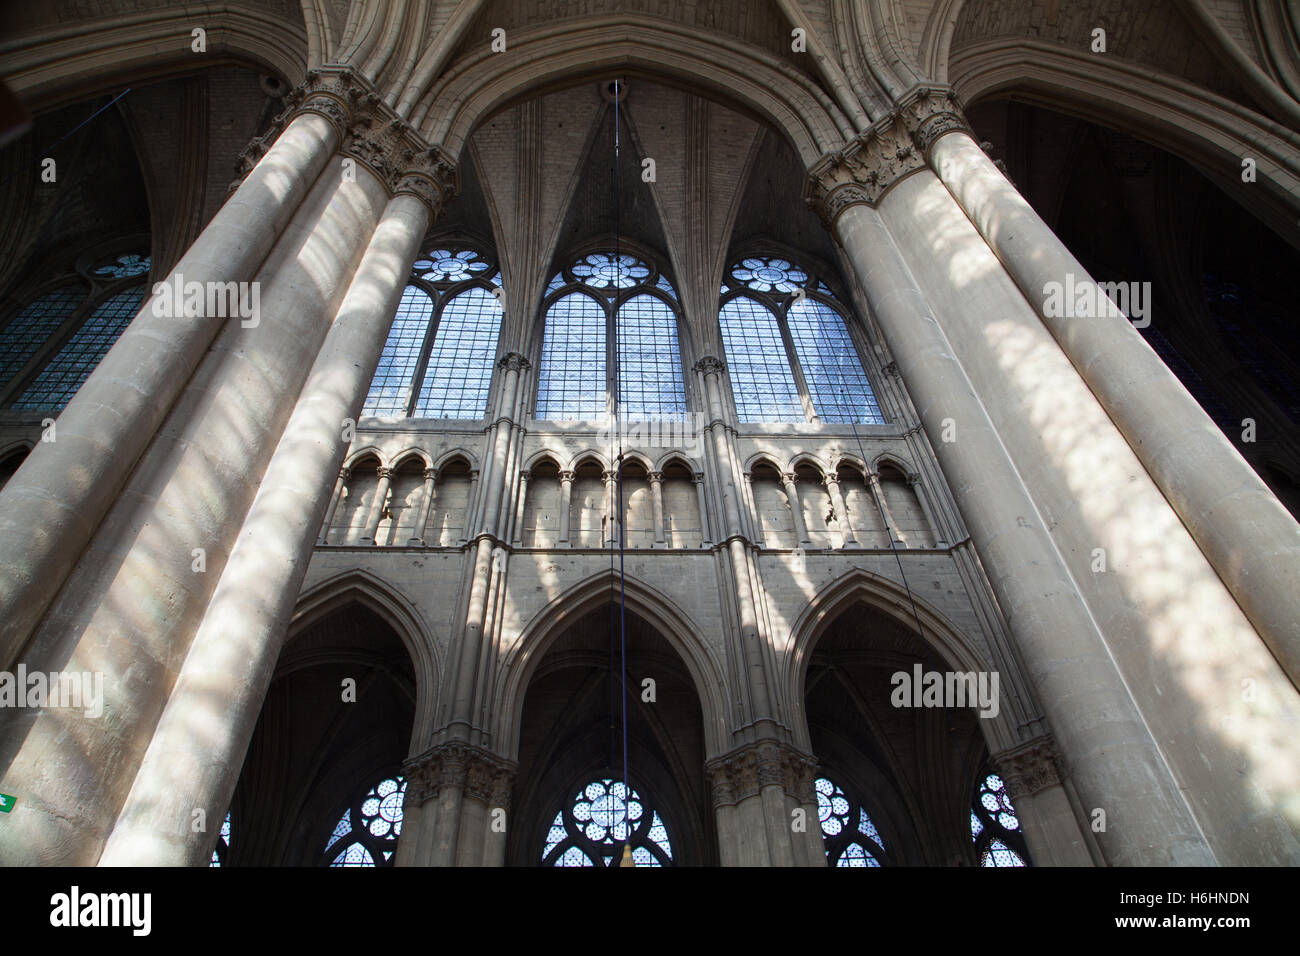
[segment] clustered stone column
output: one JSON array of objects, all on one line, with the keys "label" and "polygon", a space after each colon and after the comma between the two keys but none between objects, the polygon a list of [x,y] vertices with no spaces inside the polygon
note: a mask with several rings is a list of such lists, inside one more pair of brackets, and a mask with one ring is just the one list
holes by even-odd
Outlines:
[{"label": "clustered stone column", "polygon": [[[1232,726],[1261,728],[1297,718],[1296,694],[1210,569],[1096,399],[929,165],[936,142],[966,127],[947,92],[919,86],[899,100],[894,111],[811,168],[806,194],[838,238],[863,288],[929,434],[949,436],[933,445],[1047,713],[1083,811],[1106,810],[1110,826],[1095,837],[1106,863],[1178,864],[1297,858],[1296,818],[1279,780],[1297,772],[1293,754],[1268,756],[1257,732],[1221,734],[1194,720],[1212,684]],[[1238,679],[1250,674],[1270,691],[1269,714],[1242,701]],[[1242,762],[1282,761],[1257,774],[1252,792],[1228,770]],[[1088,570],[1087,557],[1099,549],[1114,556],[1104,574]],[[1159,549],[1134,547],[1153,528],[1161,528]],[[1222,825],[1248,805],[1252,827]],[[1175,626],[1198,634],[1192,643],[1161,632]],[[1195,585],[1170,589],[1168,569]],[[967,265],[959,281],[950,265],[957,255]],[[1250,536],[1246,526],[1235,527],[1238,541]],[[971,311],[998,321],[970,320]]]},{"label": "clustered stone column", "polygon": [[500,866],[504,865],[511,789],[517,768],[513,762],[503,759],[488,750],[457,741],[438,744],[406,763],[402,771],[408,782],[404,808],[403,833],[397,852],[396,865],[469,866]]},{"label": "clustered stone column", "polygon": [[1087,866],[1093,863],[1085,837],[1075,823],[1074,812],[1064,788],[1057,750],[1050,738],[1038,737],[993,755],[992,761],[1007,788],[1035,865]]},{"label": "clustered stone column", "polygon": [[[195,809],[218,821],[228,804],[345,451],[343,423],[358,414],[407,273],[430,220],[456,188],[454,168],[403,124],[394,122],[348,69],[314,72],[290,104],[332,122],[335,135],[314,138],[297,158],[302,165],[294,175],[277,163],[293,155],[301,117],[289,113],[279,121],[292,148],[286,155],[277,138],[234,196],[279,176],[288,190],[280,199],[251,190],[273,210],[298,196],[287,228],[273,228],[265,217],[242,209],[238,214],[268,232],[269,255],[254,279],[262,284],[260,320],[255,324],[205,319],[217,341],[183,390],[162,428],[149,430],[147,451],[26,653],[29,666],[50,664],[105,673],[105,720],[87,721],[54,709],[18,718],[5,728],[5,786],[32,796],[0,834],[0,859],[26,863],[194,864],[210,852],[209,837],[190,828]],[[305,196],[291,184],[311,174]],[[165,367],[154,348],[148,367]],[[220,243],[200,237],[194,249]]]},{"label": "clustered stone column", "polygon": [[718,829],[722,866],[826,866],[826,860],[814,787],[816,761],[789,745],[769,739],[743,746],[706,764]]}]

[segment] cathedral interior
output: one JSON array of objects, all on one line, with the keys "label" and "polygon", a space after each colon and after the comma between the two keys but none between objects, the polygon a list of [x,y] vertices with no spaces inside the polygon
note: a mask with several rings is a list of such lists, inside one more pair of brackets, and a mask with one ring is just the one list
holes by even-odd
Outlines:
[{"label": "cathedral interior", "polygon": [[[1300,864],[1300,369],[1293,279],[1300,274],[1300,10],[1286,0],[239,0],[209,5],[110,0],[5,5],[0,14],[0,753],[0,864],[87,866],[1220,866]],[[102,677],[102,709],[83,699]]]}]

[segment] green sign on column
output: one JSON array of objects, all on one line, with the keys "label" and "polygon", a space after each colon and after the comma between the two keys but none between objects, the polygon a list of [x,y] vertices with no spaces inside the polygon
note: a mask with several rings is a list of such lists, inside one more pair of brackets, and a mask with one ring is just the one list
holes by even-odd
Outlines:
[{"label": "green sign on column", "polygon": [[16,797],[11,795],[0,793],[0,812],[9,813],[16,803]]}]

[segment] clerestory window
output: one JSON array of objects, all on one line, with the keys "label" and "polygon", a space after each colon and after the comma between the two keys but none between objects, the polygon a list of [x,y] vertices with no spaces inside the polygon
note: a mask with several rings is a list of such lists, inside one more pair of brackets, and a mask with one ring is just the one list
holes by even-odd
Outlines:
[{"label": "clerestory window", "polygon": [[781,257],[748,257],[733,265],[723,286],[719,321],[738,417],[741,422],[804,422],[881,424],[885,421],[849,332],[842,308],[829,288],[806,270]]},{"label": "clerestory window", "polygon": [[605,421],[617,407],[623,420],[678,421],[685,419],[686,401],[678,329],[678,299],[672,284],[647,262],[633,256],[600,252],[585,256],[556,275],[549,286],[543,306],[545,318],[536,409],[537,419]]}]

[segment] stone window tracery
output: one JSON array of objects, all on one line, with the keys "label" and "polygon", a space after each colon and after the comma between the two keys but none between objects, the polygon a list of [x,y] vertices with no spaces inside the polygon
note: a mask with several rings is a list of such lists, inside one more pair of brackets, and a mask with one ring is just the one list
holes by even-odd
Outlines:
[{"label": "stone window tracery", "polygon": [[889,862],[884,840],[867,812],[858,801],[850,797],[842,787],[827,777],[819,777],[814,784],[818,805],[819,819],[828,860],[836,867],[879,867]]},{"label": "stone window tracery", "polygon": [[981,867],[1023,867],[1028,865],[1028,855],[1019,821],[1002,778],[994,773],[988,773],[979,781],[970,817],[971,836]]},{"label": "stone window tracery", "polygon": [[658,813],[646,805],[640,795],[621,781],[603,778],[589,783],[578,791],[555,816],[548,831],[541,855],[541,865],[563,867],[618,866],[621,859],[624,843],[631,846],[637,866],[668,866],[673,862],[672,848],[667,829]]},{"label": "stone window tracery", "polygon": [[478,420],[485,415],[503,313],[500,303],[500,276],[491,262],[477,250],[448,246],[435,249],[414,262],[411,278],[401,298],[362,412],[368,416]]},{"label": "stone window tracery", "polygon": [[21,411],[62,411],[139,311],[147,292],[144,282],[151,266],[150,256],[136,252],[126,252],[78,267],[79,278],[71,279],[36,297],[0,326],[0,390],[8,407]]},{"label": "stone window tracery", "polygon": [[834,424],[858,423],[881,424],[885,422],[838,303],[825,283],[814,279],[808,271],[780,257],[748,257],[733,265],[724,284],[719,319],[738,416],[742,422],[792,422],[817,421]]},{"label": "stone window tracery", "polygon": [[218,842],[211,856],[209,867],[224,867],[231,843],[232,833],[231,812],[227,812],[219,832]]},{"label": "stone window tracery", "polygon": [[407,784],[402,776],[394,775],[381,780],[345,810],[327,841],[324,856],[330,867],[343,867],[391,866],[401,832],[403,819],[403,803]]},{"label": "stone window tracery", "polygon": [[589,254],[557,274],[548,287],[536,409],[537,419],[602,421],[609,417],[616,402],[625,420],[680,421],[687,413],[678,328],[677,297],[670,282],[651,264],[636,257],[602,252]]}]

